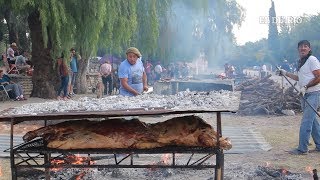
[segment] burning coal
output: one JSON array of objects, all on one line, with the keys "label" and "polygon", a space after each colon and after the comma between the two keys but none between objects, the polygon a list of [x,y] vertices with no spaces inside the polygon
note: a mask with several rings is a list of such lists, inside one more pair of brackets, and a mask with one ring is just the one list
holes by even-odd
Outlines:
[{"label": "burning coal", "polygon": [[144,108],[148,111],[148,108],[164,108],[180,110],[237,110],[239,105],[240,97],[240,92],[221,91],[201,92],[196,92],[184,91],[174,95],[164,96],[166,95],[146,94],[135,97],[113,96],[109,96],[100,99],[85,97],[78,100],[60,101],[27,104],[17,108],[15,108],[6,112],[2,113],[2,115],[34,114],[35,115],[39,113],[50,113],[72,111],[102,111],[120,109],[127,109]]},{"label": "burning coal", "polygon": [[77,165],[86,165],[95,164],[95,162],[90,159],[92,158],[88,157],[82,157],[78,154],[79,155],[75,155],[71,154],[61,158],[56,158],[51,160],[51,164],[56,167],[55,168],[51,168],[51,171],[59,171],[63,168],[60,167],[66,165],[72,165],[70,164]]}]

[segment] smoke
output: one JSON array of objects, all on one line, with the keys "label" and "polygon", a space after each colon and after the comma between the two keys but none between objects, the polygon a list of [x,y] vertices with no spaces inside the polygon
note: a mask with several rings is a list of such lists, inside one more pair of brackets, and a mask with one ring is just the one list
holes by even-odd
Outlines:
[{"label": "smoke", "polygon": [[226,17],[216,17],[219,12],[215,12],[215,9],[220,9],[213,6],[214,2],[209,3],[207,9],[202,8],[196,9],[189,4],[181,1],[173,1],[169,15],[170,19],[168,23],[168,27],[173,34],[171,37],[171,42],[170,62],[183,61],[191,62],[199,58],[202,54],[207,61],[210,67],[219,64],[221,65],[225,63],[225,56],[228,51],[229,50],[234,47],[234,34],[225,27],[227,23]]}]

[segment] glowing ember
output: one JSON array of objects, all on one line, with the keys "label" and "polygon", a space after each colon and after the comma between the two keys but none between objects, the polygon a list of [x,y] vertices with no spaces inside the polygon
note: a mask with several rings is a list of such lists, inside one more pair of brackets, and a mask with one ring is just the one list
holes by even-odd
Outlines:
[{"label": "glowing ember", "polygon": [[[61,165],[65,163],[65,161],[63,160],[53,159],[51,162],[52,165],[55,166],[59,167]],[[54,172],[61,170],[61,168],[51,168],[51,171],[56,171]]]},{"label": "glowing ember", "polygon": [[75,177],[75,180],[80,180],[85,176],[86,172],[84,171],[83,170],[80,174]]},{"label": "glowing ember", "polygon": [[52,171],[58,171],[62,169],[63,168],[59,168],[59,166],[62,166],[66,164],[80,165],[89,164],[87,165],[94,164],[96,163],[93,160],[92,162],[90,157],[82,157],[78,154],[79,155],[69,155],[67,156],[63,159],[53,159],[51,162],[52,165],[56,167],[57,168],[51,168]]},{"label": "glowing ember", "polygon": [[165,163],[165,165],[169,164],[170,158],[170,154],[163,154],[161,159],[164,165]]}]

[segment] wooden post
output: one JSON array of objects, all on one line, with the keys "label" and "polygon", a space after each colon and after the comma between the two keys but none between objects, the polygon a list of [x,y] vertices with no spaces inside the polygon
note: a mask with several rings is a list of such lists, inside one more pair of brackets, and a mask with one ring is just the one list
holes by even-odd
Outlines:
[{"label": "wooden post", "polygon": [[219,141],[222,136],[222,132],[221,117],[221,112],[217,112],[217,142],[217,146],[219,149],[219,150],[216,155],[216,161],[215,176],[215,180],[223,180],[224,162],[224,156],[223,151],[224,150],[220,149],[220,143]]}]

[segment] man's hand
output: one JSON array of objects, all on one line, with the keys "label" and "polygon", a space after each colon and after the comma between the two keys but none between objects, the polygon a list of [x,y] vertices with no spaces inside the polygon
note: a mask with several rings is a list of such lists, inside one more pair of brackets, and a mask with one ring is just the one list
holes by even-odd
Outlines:
[{"label": "man's hand", "polygon": [[275,74],[281,76],[287,75],[286,74],[287,72],[283,69],[279,69],[275,71]]},{"label": "man's hand", "polygon": [[149,86],[144,86],[143,89],[144,92],[147,92],[149,88],[147,87]]},{"label": "man's hand", "polygon": [[299,91],[299,95],[300,95],[304,96],[306,92],[307,88],[308,87],[304,86],[302,87],[301,87]]}]

